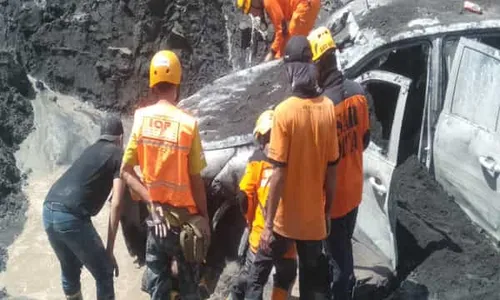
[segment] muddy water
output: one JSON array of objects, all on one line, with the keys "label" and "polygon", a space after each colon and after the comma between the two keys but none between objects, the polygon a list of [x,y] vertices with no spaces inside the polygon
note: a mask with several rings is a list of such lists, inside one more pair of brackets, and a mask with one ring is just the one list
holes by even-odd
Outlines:
[{"label": "muddy water", "polygon": [[[99,133],[97,124],[103,114],[77,100],[48,90],[38,91],[38,97],[32,102],[35,113],[35,129],[25,141],[16,155],[19,167],[24,171],[31,171],[24,192],[28,195],[29,207],[27,214],[27,221],[22,232],[8,250],[9,258],[5,272],[0,274],[1,286],[5,287],[9,295],[15,299],[21,298],[34,299],[62,299],[63,295],[61,287],[59,262],[48,242],[42,223],[42,204],[49,188],[86,147],[95,141]],[[115,255],[120,268],[120,276],[114,280],[117,299],[148,299],[147,294],[140,291],[140,283],[143,269],[137,269],[128,253],[120,230],[117,236]],[[84,267],[81,278],[84,299],[95,299],[95,282],[89,272]],[[106,242],[108,210],[106,205],[101,213],[92,220],[104,243]],[[130,123],[125,120],[126,134],[130,128]]]}]

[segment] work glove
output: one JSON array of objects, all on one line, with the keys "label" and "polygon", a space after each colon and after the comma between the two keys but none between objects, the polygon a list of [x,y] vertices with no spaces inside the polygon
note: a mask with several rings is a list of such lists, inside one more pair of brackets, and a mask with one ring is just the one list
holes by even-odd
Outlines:
[{"label": "work glove", "polygon": [[168,230],[168,225],[165,218],[162,206],[161,205],[157,203],[153,203],[151,209],[151,219],[153,220],[148,220],[148,223],[147,221],[149,227],[154,227],[154,235],[160,238],[166,238]]}]

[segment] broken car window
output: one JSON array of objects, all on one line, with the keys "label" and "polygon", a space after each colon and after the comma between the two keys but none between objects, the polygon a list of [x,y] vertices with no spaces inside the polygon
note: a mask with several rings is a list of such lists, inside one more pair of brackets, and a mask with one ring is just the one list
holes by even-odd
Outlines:
[{"label": "broken car window", "polygon": [[[380,54],[369,61],[361,68],[361,72],[376,70],[382,70],[397,74],[402,75],[412,80],[408,93],[403,122],[401,125],[401,131],[398,154],[398,164],[402,162],[411,155],[418,152],[420,133],[425,101],[427,93],[428,61],[430,50],[430,42],[426,41],[422,41],[421,43],[389,50]],[[386,101],[379,108],[376,98],[375,103],[376,119],[384,126],[382,131],[387,135],[382,135],[378,141],[377,145],[388,151],[387,147],[395,111],[397,98],[399,93],[399,88],[391,84],[373,83],[369,86],[373,91],[372,97],[381,97],[379,102]]]},{"label": "broken car window", "polygon": [[465,48],[460,63],[459,73],[454,88],[452,107],[451,112],[468,120],[474,123],[482,126],[492,131],[496,130],[500,107],[500,96],[500,62],[497,58],[490,56],[471,48]]},{"label": "broken car window", "polygon": [[363,86],[367,93],[370,110],[370,123],[371,141],[381,148],[381,154],[387,155],[392,128],[400,87],[394,84],[386,82],[371,82]]}]

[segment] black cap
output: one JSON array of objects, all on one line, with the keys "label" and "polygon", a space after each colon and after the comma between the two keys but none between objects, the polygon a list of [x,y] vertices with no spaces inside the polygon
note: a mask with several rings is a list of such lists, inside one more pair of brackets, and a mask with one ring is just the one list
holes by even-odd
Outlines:
[{"label": "black cap", "polygon": [[112,142],[117,140],[124,132],[122,122],[119,116],[110,114],[104,117],[101,124],[101,132],[100,130],[101,135],[99,139],[107,140]]},{"label": "black cap", "polygon": [[309,41],[308,41],[306,36],[292,36],[289,40],[285,47],[284,56],[284,62],[312,62],[312,53]]}]

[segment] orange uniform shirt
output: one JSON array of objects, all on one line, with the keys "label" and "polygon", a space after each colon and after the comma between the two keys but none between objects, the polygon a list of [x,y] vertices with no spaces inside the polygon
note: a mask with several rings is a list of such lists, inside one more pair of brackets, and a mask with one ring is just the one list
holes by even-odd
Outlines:
[{"label": "orange uniform shirt", "polygon": [[[269,184],[273,169],[272,165],[261,151],[256,151],[246,166],[245,172],[239,184],[240,190],[244,192],[247,196],[248,206],[246,217],[247,221],[251,227],[251,231],[249,235],[249,242],[251,251],[256,253],[259,247],[261,234],[264,228],[265,222],[265,207],[269,191]],[[285,254],[285,258],[296,258],[296,248],[294,243],[293,246]]]},{"label": "orange uniform shirt", "polygon": [[311,99],[303,99],[296,97],[291,97],[282,102],[276,107],[270,141],[269,158],[276,164],[286,165],[286,176],[283,193],[277,211],[274,222],[274,231],[281,235],[292,239],[303,240],[321,240],[326,237],[325,194],[324,188],[327,166],[337,161],[339,157],[336,120],[333,102],[328,97],[321,96]]},{"label": "orange uniform shirt", "polygon": [[364,137],[369,129],[369,113],[367,100],[362,94],[355,94],[343,100],[339,103],[335,105],[335,109],[337,121],[337,130],[339,141],[340,158],[337,169],[335,196],[331,211],[331,217],[336,218],[343,217],[359,205],[362,199],[362,194],[364,178],[363,173],[363,163]]},{"label": "orange uniform shirt", "polygon": [[[270,48],[276,53],[274,57],[279,58],[283,56],[284,48],[289,38],[294,35],[308,35],[314,26],[321,6],[320,0],[264,0],[264,7],[273,24],[275,33],[274,40]],[[289,35],[284,35],[287,31]]]}]

